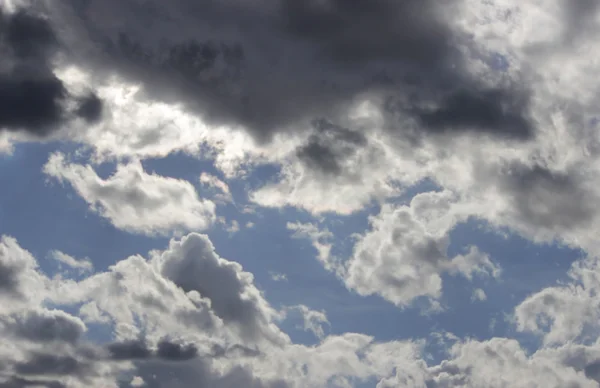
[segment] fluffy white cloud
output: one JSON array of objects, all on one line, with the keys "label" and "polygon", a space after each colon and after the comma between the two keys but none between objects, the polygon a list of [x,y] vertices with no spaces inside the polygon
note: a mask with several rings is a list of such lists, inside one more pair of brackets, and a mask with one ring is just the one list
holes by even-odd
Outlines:
[{"label": "fluffy white cloud", "polygon": [[191,230],[201,230],[207,228],[215,219],[215,204],[208,200],[199,198],[193,186],[187,181],[145,173],[140,161],[133,161],[127,164],[119,164],[114,174],[106,179],[100,178],[89,164],[85,166],[67,162],[63,154],[54,153],[44,167],[45,174],[64,182],[71,184],[77,193],[90,205],[91,209],[108,219],[118,228],[137,233],[150,234],[165,234],[172,231]]},{"label": "fluffy white cloud", "polygon": [[450,351],[451,358],[443,362],[438,366],[429,369],[430,380],[427,387],[546,387],[596,387],[598,382],[588,378],[581,369],[566,365],[541,353],[536,353],[529,356],[516,340],[501,338],[494,338],[488,341],[468,341],[455,344]]},{"label": "fluffy white cloud", "polygon": [[378,294],[399,306],[409,305],[415,298],[422,296],[436,299],[441,296],[442,286],[442,273],[459,274],[469,279],[474,275],[499,277],[500,269],[490,258],[475,247],[471,247],[467,253],[450,258],[446,252],[448,248],[448,233],[454,225],[455,219],[449,219],[444,211],[451,205],[452,197],[446,192],[418,194],[408,206],[383,206],[379,215],[371,218],[371,230],[359,238],[354,248],[353,255],[346,264],[346,271],[344,278],[347,285],[363,295]]},{"label": "fluffy white cloud", "polygon": [[[596,387],[600,378],[600,341],[579,344],[568,341],[558,347],[543,348],[529,355],[515,339],[497,338],[484,341],[459,339],[450,335],[455,343],[449,350],[448,358],[437,365],[427,365],[422,341],[403,341],[377,342],[370,336],[354,333],[324,336],[321,324],[328,322],[325,314],[305,306],[289,307],[302,313],[306,328],[322,338],[313,346],[293,344],[275,324],[283,317],[273,309],[254,285],[252,276],[237,263],[218,257],[206,235],[191,234],[179,240],[172,240],[165,250],[151,252],[148,258],[133,256],[118,262],[106,272],[94,274],[82,280],[50,279],[38,271],[35,259],[12,238],[3,237],[1,256],[4,263],[24,261],[27,268],[6,275],[17,290],[23,290],[29,280],[22,272],[27,271],[38,279],[37,298],[0,312],[0,328],[6,341],[0,347],[0,358],[4,367],[2,378],[8,384],[39,384],[53,386],[76,386],[84,381],[91,387],[135,386],[143,381],[147,386],[212,387],[248,386],[255,387],[298,387],[313,386],[348,387],[376,379],[378,388],[399,386],[414,387]],[[112,328],[112,343],[89,343],[83,335],[88,329],[81,318],[88,322]],[[594,282],[598,275],[598,269],[586,261],[573,269],[581,282]],[[45,300],[60,308],[82,304],[79,315],[45,307]]]},{"label": "fluffy white cloud", "polygon": [[544,289],[530,296],[516,307],[515,316],[518,329],[522,331],[527,331],[542,335],[545,344],[550,345],[564,344],[574,341],[584,341],[597,336],[600,331],[600,302],[597,297],[600,286],[600,268],[598,259],[589,258],[575,263],[569,273],[571,279],[568,283]]}]

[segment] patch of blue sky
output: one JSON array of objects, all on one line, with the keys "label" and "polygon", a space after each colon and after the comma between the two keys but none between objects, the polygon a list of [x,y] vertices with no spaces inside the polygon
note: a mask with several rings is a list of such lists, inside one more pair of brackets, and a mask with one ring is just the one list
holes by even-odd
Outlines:
[{"label": "patch of blue sky", "polygon": [[[499,280],[476,278],[469,284],[459,277],[444,276],[444,300],[451,308],[439,315],[439,326],[461,337],[466,336],[482,339],[501,336],[515,338],[519,340],[526,350],[533,351],[540,345],[540,338],[526,333],[518,333],[510,318],[516,306],[530,295],[544,288],[556,285],[560,282],[568,280],[568,272],[572,264],[583,256],[583,251],[556,244],[536,244],[510,231],[493,229],[486,221],[472,219],[457,226],[450,234],[451,242],[447,253],[451,256],[464,252],[465,246],[474,245],[490,256],[493,261],[501,266],[502,274]],[[483,289],[487,297],[484,301],[472,302],[470,298],[475,287]]]}]

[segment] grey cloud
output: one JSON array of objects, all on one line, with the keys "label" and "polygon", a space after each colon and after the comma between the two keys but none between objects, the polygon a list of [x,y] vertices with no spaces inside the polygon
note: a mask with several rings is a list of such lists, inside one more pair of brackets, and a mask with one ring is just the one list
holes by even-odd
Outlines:
[{"label": "grey cloud", "polygon": [[442,131],[454,129],[461,129],[473,131],[480,131],[484,133],[497,134],[510,138],[526,140],[532,136],[533,129],[522,109],[528,105],[527,97],[523,95],[519,96],[517,91],[510,91],[496,89],[473,91],[464,89],[452,93],[444,98],[439,106],[433,110],[415,109],[415,114],[419,121],[433,131]]},{"label": "grey cloud", "polygon": [[56,341],[69,343],[73,343],[77,342],[85,330],[84,324],[78,319],[62,311],[57,310],[53,311],[31,311],[13,316],[12,319],[5,324],[9,331],[21,338],[36,342],[47,342]]},{"label": "grey cloud", "polygon": [[196,357],[198,353],[197,347],[193,344],[184,344],[163,339],[158,344],[156,353],[158,357],[165,360],[178,361],[182,361],[192,359]]},{"label": "grey cloud", "polygon": [[590,379],[594,380],[600,383],[600,360],[589,364],[585,366],[584,371],[585,375]]},{"label": "grey cloud", "polygon": [[350,130],[334,124],[326,120],[322,119],[313,121],[314,132],[308,139],[307,143],[299,147],[296,151],[298,158],[308,165],[327,174],[338,174],[342,172],[342,168],[341,164],[346,157],[355,152],[357,147],[361,147],[367,145],[367,140],[363,133]]},{"label": "grey cloud", "polygon": [[132,340],[120,342],[116,342],[111,344],[107,346],[107,350],[108,350],[112,359],[117,360],[123,360],[146,359],[152,356],[152,351],[148,347],[145,341],[141,339],[136,340]]},{"label": "grey cloud", "polygon": [[[145,1],[143,5],[128,1],[78,2],[70,0],[71,12],[58,12],[61,22],[70,26],[72,35],[92,37],[86,43],[102,52],[95,57],[77,58],[104,75],[116,71],[130,80],[144,83],[147,95],[153,98],[183,102],[211,122],[243,125],[260,141],[268,141],[275,134],[293,126],[310,127],[309,123],[317,117],[334,121],[345,116],[350,106],[357,98],[370,97],[383,101],[389,98],[403,102],[394,105],[394,113],[420,124],[423,134],[438,134],[443,129],[450,131],[477,131],[526,141],[534,136],[534,129],[527,116],[527,96],[508,86],[491,87],[465,70],[467,60],[459,48],[467,42],[460,32],[451,27],[454,6],[463,6],[462,0],[442,2],[432,0],[408,1],[374,0],[370,2],[331,0],[256,2],[206,1],[201,4],[187,0],[165,2]],[[305,152],[335,170],[329,148],[312,141]],[[401,134],[394,115],[389,115],[389,128]],[[480,110],[466,109],[468,104],[475,104]],[[104,23],[105,18],[111,18],[115,23]]]},{"label": "grey cloud", "polygon": [[586,189],[577,175],[553,171],[541,165],[528,166],[517,163],[513,163],[505,169],[503,179],[503,186],[513,199],[514,207],[522,221],[533,227],[564,230],[572,228],[584,227],[593,220],[594,215],[593,200],[593,194]]},{"label": "grey cloud", "polygon": [[103,110],[103,101],[93,92],[80,100],[78,108],[76,112],[77,116],[82,118],[91,123],[99,121],[101,118]]},{"label": "grey cloud", "polygon": [[33,353],[28,360],[16,363],[14,368],[15,372],[21,375],[30,376],[38,375],[41,376],[45,375],[60,376],[86,376],[92,372],[92,365],[87,362],[79,360],[76,357],[68,355],[58,355],[46,353]]},{"label": "grey cloud", "polygon": [[568,41],[576,37],[588,27],[592,23],[600,8],[600,3],[596,0],[561,0],[561,5],[563,9],[566,26],[565,31],[565,39]]},{"label": "grey cloud", "polygon": [[11,377],[8,381],[4,382],[0,382],[0,388],[22,388],[29,387],[58,388],[67,388],[67,386],[60,381],[40,379],[32,380],[19,377]]},{"label": "grey cloud", "polygon": [[251,283],[251,275],[243,272],[239,264],[222,259],[215,253],[211,242],[206,236],[192,233],[182,239],[180,243],[172,243],[170,249],[163,254],[162,260],[162,274],[186,292],[197,291],[202,296],[211,300],[211,307],[215,314],[228,323],[236,324],[244,335],[250,338],[256,338],[267,329],[269,319],[266,312],[268,308],[266,304],[261,306],[262,298],[258,292]]},{"label": "grey cloud", "polygon": [[148,362],[138,365],[136,374],[143,378],[148,388],[176,387],[187,388],[235,388],[239,387],[258,388],[285,388],[289,386],[284,380],[269,381],[265,381],[252,375],[252,373],[243,367],[236,367],[223,373],[216,372],[211,368],[210,361],[205,359],[194,359],[196,360],[178,363],[167,363],[156,361]]},{"label": "grey cloud", "polygon": [[52,59],[59,49],[58,39],[50,21],[40,15],[21,8],[13,13],[6,13],[0,7],[0,44],[3,54],[0,64],[0,130],[18,131],[23,130],[35,136],[42,137],[49,134],[70,118],[65,105],[71,97],[62,81],[53,74]]},{"label": "grey cloud", "polygon": [[0,293],[4,293],[8,294],[12,296],[20,296],[18,276],[20,269],[14,265],[10,265],[0,260]]},{"label": "grey cloud", "polygon": [[216,358],[235,356],[248,357],[257,357],[262,355],[263,353],[257,349],[250,348],[239,344],[236,344],[226,348],[220,345],[216,344],[212,347],[211,357]]},{"label": "grey cloud", "polygon": [[158,343],[155,352],[150,348],[144,339],[131,340],[111,343],[107,347],[111,359],[116,360],[148,360],[155,357],[169,361],[183,361],[195,358],[198,354],[198,349],[193,343],[183,343],[163,338]]}]

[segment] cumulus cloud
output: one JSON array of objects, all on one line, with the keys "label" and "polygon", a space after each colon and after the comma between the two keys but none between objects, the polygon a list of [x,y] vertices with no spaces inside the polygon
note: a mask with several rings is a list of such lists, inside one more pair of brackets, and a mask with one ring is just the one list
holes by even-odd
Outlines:
[{"label": "cumulus cloud", "polygon": [[194,187],[186,181],[146,173],[139,161],[118,165],[114,174],[106,179],[99,177],[90,165],[85,166],[68,162],[63,154],[57,153],[51,156],[44,168],[46,174],[63,182],[69,183],[82,198],[89,204],[92,209],[112,222],[115,227],[136,233],[149,234],[163,234],[174,230],[205,229],[216,219],[214,202],[199,198]]},{"label": "cumulus cloud", "polygon": [[421,296],[436,299],[441,296],[442,286],[442,273],[459,274],[469,279],[476,275],[499,277],[500,269],[490,258],[475,247],[471,247],[467,253],[448,258],[447,251],[449,242],[448,233],[458,220],[454,219],[446,220],[435,217],[439,211],[444,211],[452,203],[452,197],[448,192],[420,194],[413,198],[409,206],[383,206],[379,215],[371,217],[372,229],[359,238],[354,248],[353,255],[345,265],[344,279],[347,285],[363,295],[378,294],[399,306],[409,305],[414,299]]},{"label": "cumulus cloud", "polygon": [[583,341],[588,336],[598,332],[600,319],[599,304],[597,300],[597,293],[600,286],[600,279],[599,264],[597,258],[589,258],[574,264],[569,273],[570,281],[565,284],[546,288],[530,296],[519,304],[515,310],[515,319],[519,330],[534,333],[542,336],[545,344],[550,345],[564,344],[574,341]]},{"label": "cumulus cloud", "polygon": [[[180,240],[172,240],[167,250],[152,253],[148,260],[135,256],[121,260],[106,272],[97,273],[77,281],[66,278],[51,281],[38,272],[47,282],[38,301],[20,305],[18,313],[0,313],[5,341],[0,348],[0,358],[3,370],[1,383],[28,386],[36,383],[51,386],[75,386],[85,383],[91,386],[127,386],[129,382],[143,380],[148,386],[197,386],[206,387],[235,385],[265,387],[322,386],[333,380],[347,383],[391,374],[396,357],[416,358],[419,345],[408,342],[376,343],[372,337],[356,334],[323,337],[318,345],[310,347],[292,344],[275,324],[280,318],[252,283],[252,277],[236,263],[218,257],[206,236],[191,234]],[[113,340],[108,343],[91,342],[83,336],[87,326],[74,314],[59,310],[49,310],[42,306],[42,299],[62,307],[94,302],[97,308],[110,317],[110,321],[94,322],[114,329]],[[319,330],[317,326],[326,321],[325,315],[302,305],[301,310],[309,330]],[[14,252],[24,251],[13,238]],[[21,286],[22,279],[14,281]]]},{"label": "cumulus cloud", "polygon": [[[314,346],[294,344],[279,331],[280,342],[272,343],[273,333],[279,330],[275,324],[280,318],[256,290],[248,273],[243,272],[239,264],[218,257],[208,239],[203,235],[191,234],[179,240],[172,240],[165,250],[151,253],[147,260],[136,255],[122,260],[108,270],[77,281],[68,279],[49,280],[33,265],[38,276],[46,280],[40,292],[46,297],[19,306],[19,311],[0,311],[5,340],[0,348],[0,360],[3,367],[0,384],[19,387],[42,385],[53,387],[67,387],[87,384],[93,387],[118,386],[137,386],[143,382],[148,386],[215,387],[243,386],[260,387],[288,387],[311,386],[348,387],[375,380],[378,387],[408,386],[413,387],[502,386],[529,387],[598,386],[597,365],[600,361],[600,341],[584,344],[568,341],[561,345],[541,349],[529,355],[515,339],[463,340],[454,337],[446,359],[435,365],[427,365],[422,341],[400,341],[378,342],[371,336],[354,333],[325,335],[319,325],[328,322],[325,315],[306,306],[291,307],[303,314],[305,326],[321,338]],[[115,329],[112,343],[94,343],[83,337],[86,326],[76,315],[60,310],[49,310],[41,305],[44,298],[60,306],[94,302],[101,311],[113,319],[103,323]],[[251,314],[240,315],[234,308],[232,317],[223,312],[223,303],[234,305],[252,304]],[[587,262],[580,262],[573,271],[581,275],[579,279],[588,279],[598,271]],[[11,247],[10,255],[22,257],[27,252],[13,239],[3,237],[4,244]],[[258,324],[270,329],[257,331],[251,336],[239,328],[242,321],[254,330]],[[21,288],[27,280],[17,277],[14,283]],[[204,268],[209,275],[203,278],[195,268]],[[221,283],[236,284],[240,286],[221,288]],[[251,323],[252,317],[261,316],[258,323]],[[183,272],[196,275],[184,277]]]}]

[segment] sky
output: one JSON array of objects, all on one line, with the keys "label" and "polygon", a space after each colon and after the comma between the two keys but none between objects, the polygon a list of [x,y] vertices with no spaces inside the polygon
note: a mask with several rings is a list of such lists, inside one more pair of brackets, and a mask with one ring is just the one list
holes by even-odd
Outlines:
[{"label": "sky", "polygon": [[0,0],[0,375],[0,388],[164,388],[393,388],[565,388],[600,388],[600,207],[599,63],[600,1],[591,0]]}]

